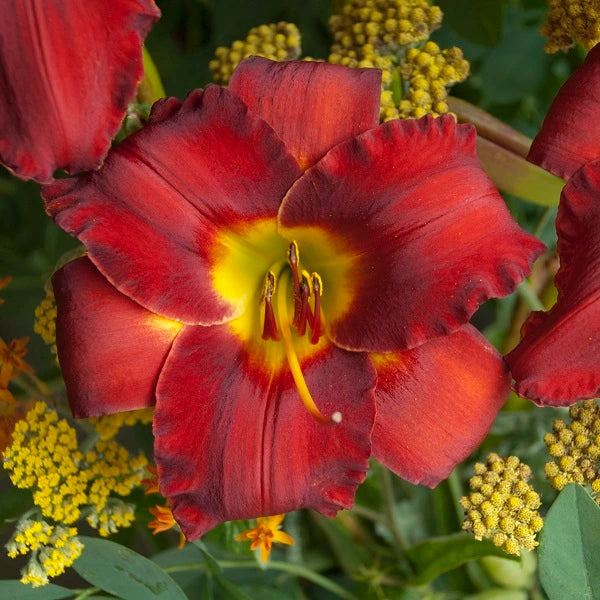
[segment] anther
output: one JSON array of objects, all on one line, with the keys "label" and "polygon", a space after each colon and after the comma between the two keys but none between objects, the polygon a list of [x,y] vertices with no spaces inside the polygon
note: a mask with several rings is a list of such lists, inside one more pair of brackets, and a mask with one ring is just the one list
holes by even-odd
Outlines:
[{"label": "anther", "polygon": [[272,297],[275,291],[276,281],[275,276],[270,270],[266,277],[263,292],[263,299],[265,303],[264,321],[262,337],[263,340],[270,340],[278,341],[280,337],[275,319],[272,303]]},{"label": "anther", "polygon": [[301,306],[296,326],[298,335],[303,336],[306,331],[306,325],[308,319],[312,323],[312,315],[309,304],[310,290],[310,286],[309,281],[305,272],[302,273],[302,282],[300,287],[301,291]]},{"label": "anther", "polygon": [[321,333],[321,314],[320,299],[323,289],[321,278],[318,273],[312,273],[311,277],[314,301],[314,311],[311,325],[312,333],[310,339],[311,344],[315,344],[318,343]]}]

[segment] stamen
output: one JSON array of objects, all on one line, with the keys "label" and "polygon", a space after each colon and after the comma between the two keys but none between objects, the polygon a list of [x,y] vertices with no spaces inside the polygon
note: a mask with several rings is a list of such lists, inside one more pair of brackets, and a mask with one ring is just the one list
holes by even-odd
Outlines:
[{"label": "stamen", "polygon": [[305,336],[307,319],[312,320],[312,315],[309,304],[310,290],[309,281],[304,271],[302,275],[301,294],[301,308],[296,326],[298,335]]},{"label": "stamen", "polygon": [[311,415],[321,423],[328,422],[316,405],[308,389],[307,385],[300,367],[299,361],[294,347],[288,314],[287,307],[287,299],[286,290],[287,276],[283,274],[281,284],[282,288],[278,294],[277,303],[283,341],[289,366],[300,397],[305,407]]},{"label": "stamen", "polygon": [[299,256],[299,249],[295,240],[290,243],[288,250],[288,260],[292,273],[292,278],[294,293],[294,315],[292,323],[294,326],[298,327],[300,323],[299,321],[302,301],[301,293],[301,289],[298,272]]},{"label": "stamen", "polygon": [[272,304],[272,297],[275,291],[276,281],[275,275],[270,270],[265,279],[263,294],[263,299],[265,303],[264,323],[262,337],[263,340],[272,340],[277,341],[280,339],[280,335],[278,331],[273,309]]},{"label": "stamen", "polygon": [[321,314],[320,299],[323,289],[321,278],[318,273],[311,273],[314,300],[314,312],[313,319],[311,324],[312,334],[310,338],[310,343],[314,344],[318,343],[321,333]]}]

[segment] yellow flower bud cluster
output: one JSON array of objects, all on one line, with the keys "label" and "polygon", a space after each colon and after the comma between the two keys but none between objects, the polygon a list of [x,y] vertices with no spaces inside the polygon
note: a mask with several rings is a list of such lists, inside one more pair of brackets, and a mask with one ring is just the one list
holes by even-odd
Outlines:
[{"label": "yellow flower bud cluster", "polygon": [[297,59],[301,52],[301,35],[296,25],[285,22],[280,22],[275,24],[261,25],[250,30],[244,41],[238,40],[234,41],[230,47],[218,47],[215,52],[215,58],[208,63],[216,84],[227,85],[235,68],[245,58],[253,55],[265,57],[274,60],[280,61]]},{"label": "yellow flower bud cluster", "polygon": [[407,51],[403,62],[399,69],[403,80],[407,85],[407,90],[398,107],[400,118],[419,118],[427,114],[432,114],[436,117],[449,111],[446,101],[448,94],[447,88],[454,84],[465,80],[469,73],[470,63],[465,60],[462,51],[456,47],[442,50],[433,41],[428,41],[422,49],[412,48]]},{"label": "yellow flower bud cluster", "polygon": [[56,412],[48,409],[44,402],[38,402],[26,415],[24,419],[17,422],[13,432],[11,445],[6,448],[3,454],[5,469],[11,471],[10,479],[16,487],[32,489],[34,503],[41,508],[43,516],[65,524],[72,523],[80,517],[80,506],[88,501],[86,491],[88,478],[87,474],[79,469],[79,464],[83,457],[79,450],[75,431],[64,418],[59,420]]},{"label": "yellow flower bud cluster", "polygon": [[20,520],[12,536],[6,545],[8,556],[12,558],[22,555],[31,554],[28,562],[21,572],[21,583],[30,584],[34,587],[45,585],[49,582],[49,578],[59,576],[80,556],[83,549],[83,545],[77,536],[78,530],[74,527],[64,527],[60,525],[53,526],[45,521],[26,518]]},{"label": "yellow flower bud cluster", "polygon": [[598,471],[598,461],[600,457],[600,410],[595,400],[588,400],[580,404],[571,406],[569,410],[571,425],[560,419],[555,419],[552,433],[547,433],[544,437],[544,441],[553,460],[545,465],[546,475],[551,485],[556,489],[561,490],[570,483],[589,484],[596,500],[600,505],[600,477]]},{"label": "yellow flower bud cluster", "polygon": [[46,296],[36,308],[34,312],[35,319],[34,324],[34,332],[42,337],[45,343],[49,346],[52,353],[56,355],[56,320],[57,312],[55,298],[51,289],[46,292]]},{"label": "yellow flower bud cluster", "polygon": [[547,52],[552,53],[561,50],[567,50],[576,43],[580,43],[588,51],[600,41],[600,0],[549,0],[549,11],[541,32],[547,39],[545,48]]},{"label": "yellow flower bud cluster", "polygon": [[115,533],[121,528],[129,527],[135,519],[135,505],[123,501],[115,498],[108,498],[108,501],[104,504],[102,509],[98,510],[97,507],[93,507],[86,519],[88,523],[92,528],[97,529],[99,534],[103,537],[108,537],[110,534]]},{"label": "yellow flower bud cluster", "polygon": [[90,515],[86,518],[91,526],[99,529],[100,534],[105,536],[115,532],[117,527],[128,527],[134,519],[132,509],[128,507],[127,518],[123,512],[116,511],[116,516],[111,520],[111,511],[107,504],[110,494],[114,493],[123,496],[128,495],[134,487],[140,486],[148,463],[146,457],[141,454],[136,457],[130,457],[129,452],[115,441],[99,441],[93,450],[86,453],[84,464],[88,478],[88,504],[92,505]]},{"label": "yellow flower bud cluster", "polygon": [[532,550],[537,546],[536,535],[543,527],[543,520],[537,509],[541,504],[540,498],[528,482],[531,476],[531,469],[515,456],[504,458],[492,452],[487,459],[487,464],[477,462],[474,466],[474,476],[469,480],[470,494],[462,498],[460,502],[465,511],[463,529],[474,534],[476,539],[490,538],[494,544],[510,554],[518,555],[522,548]]},{"label": "yellow flower bud cluster", "polygon": [[439,7],[430,5],[426,0],[351,0],[343,5],[342,14],[332,15],[329,22],[334,42],[331,53],[345,55],[347,51],[360,49],[367,45],[371,46],[378,55],[395,54],[401,46],[407,46],[426,40],[434,30],[441,25],[443,14]]},{"label": "yellow flower bud cluster", "polygon": [[153,408],[146,408],[137,410],[129,411],[107,415],[102,417],[89,419],[94,426],[101,440],[107,441],[116,436],[122,426],[132,426],[137,423],[148,424],[152,422],[154,410]]}]

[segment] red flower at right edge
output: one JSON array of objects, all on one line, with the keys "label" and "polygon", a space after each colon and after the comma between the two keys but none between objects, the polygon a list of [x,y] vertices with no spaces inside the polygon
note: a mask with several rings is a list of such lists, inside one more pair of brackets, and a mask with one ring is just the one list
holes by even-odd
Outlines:
[{"label": "red flower at right edge", "polygon": [[568,180],[562,192],[556,223],[560,269],[555,278],[558,295],[557,303],[549,312],[534,312],[523,327],[521,342],[506,358],[516,382],[515,391],[541,405],[566,406],[579,400],[600,396],[600,44],[588,54],[584,63],[563,86],[556,97],[530,150],[528,160]]}]

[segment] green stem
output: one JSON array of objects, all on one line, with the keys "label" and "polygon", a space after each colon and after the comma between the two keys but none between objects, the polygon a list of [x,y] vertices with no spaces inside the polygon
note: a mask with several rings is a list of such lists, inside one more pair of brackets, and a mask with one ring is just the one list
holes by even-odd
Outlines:
[{"label": "green stem", "polygon": [[368,508],[355,504],[351,510],[354,514],[358,516],[374,522],[386,522],[386,518],[378,512]]},{"label": "green stem", "polygon": [[549,206],[544,211],[540,219],[533,232],[533,235],[539,238],[549,221],[555,217],[556,213],[556,208]]},{"label": "green stem", "polygon": [[527,280],[523,280],[517,288],[517,292],[529,306],[532,310],[539,311],[544,311],[545,309],[544,305],[540,300]]},{"label": "green stem", "polygon": [[[305,567],[296,564],[277,561],[270,561],[266,568],[278,571],[285,572],[295,576],[304,578],[329,591],[335,595],[346,600],[356,600],[355,596],[339,585],[331,581],[325,577]],[[226,569],[239,569],[243,568],[254,569],[261,569],[262,567],[254,560],[235,561],[229,560],[216,561],[221,568]],[[202,569],[207,569],[206,563],[192,563],[194,564],[176,565],[162,569],[166,573],[170,573]]]},{"label": "green stem", "polygon": [[77,589],[72,591],[76,594],[72,600],[82,600],[97,592],[101,591],[101,589],[97,587],[92,587],[79,590]]}]

